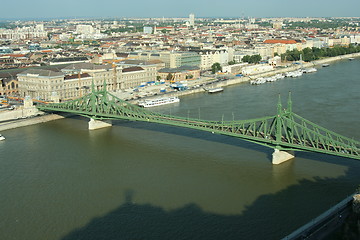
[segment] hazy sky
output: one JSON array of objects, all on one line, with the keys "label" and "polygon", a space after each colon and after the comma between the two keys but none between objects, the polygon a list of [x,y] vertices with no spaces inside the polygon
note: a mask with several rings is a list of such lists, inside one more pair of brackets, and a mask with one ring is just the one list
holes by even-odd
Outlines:
[{"label": "hazy sky", "polygon": [[4,0],[1,3],[1,11],[0,18],[10,18],[15,19],[25,18],[90,17],[183,17],[187,17],[190,13],[194,13],[196,17],[240,17],[244,16],[259,17],[355,17],[360,17],[360,0],[344,0],[340,1],[330,0],[301,0],[297,1],[291,0],[216,0],[180,0],[178,1],[170,0],[83,0]]}]

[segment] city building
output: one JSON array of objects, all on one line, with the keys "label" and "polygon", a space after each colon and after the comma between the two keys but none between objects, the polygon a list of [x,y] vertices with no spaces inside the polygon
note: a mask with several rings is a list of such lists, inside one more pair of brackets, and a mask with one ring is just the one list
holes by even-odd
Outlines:
[{"label": "city building", "polygon": [[257,65],[246,66],[242,68],[242,74],[244,75],[248,75],[261,73],[266,72],[273,70],[273,66],[272,66],[265,64],[255,64]]},{"label": "city building", "polygon": [[195,66],[181,66],[183,67],[173,68],[164,68],[159,70],[158,73],[161,79],[167,80],[171,82],[174,82],[186,80],[196,79],[200,77],[200,68]]},{"label": "city building", "polygon": [[222,66],[222,72],[225,73],[235,74],[242,73],[243,66],[244,67],[248,65],[248,63],[239,63],[237,64],[230,65],[224,66]]},{"label": "city building", "polygon": [[148,34],[152,34],[153,32],[153,28],[152,27],[144,26],[143,29],[143,33]]},{"label": "city building", "polygon": [[189,13],[189,25],[193,27],[195,26],[195,16],[192,12],[190,15]]},{"label": "city building", "polygon": [[61,101],[80,97],[86,94],[90,91],[93,83],[95,89],[101,89],[105,81],[109,91],[116,91],[131,88],[135,88],[141,85],[142,83],[151,81],[155,82],[157,75],[156,65],[153,64],[143,65],[126,64],[118,66],[114,65],[97,65],[89,63],[78,63],[65,66],[58,69],[29,69],[17,74],[19,85],[19,93],[21,97],[29,96],[36,99],[43,100],[50,100],[53,95],[57,95]]},{"label": "city building", "polygon": [[47,39],[47,33],[44,29],[44,25],[42,24],[38,24],[34,26],[30,26],[18,27],[14,29],[4,29],[0,28],[0,39],[19,40],[26,40],[43,39]]},{"label": "city building", "polygon": [[201,59],[200,69],[203,70],[209,70],[214,63],[220,63],[221,66],[223,66],[227,65],[229,57],[229,54],[227,50],[223,49],[224,50],[218,50],[205,49],[201,50],[193,51],[196,52],[200,55]]},{"label": "city building", "polygon": [[0,71],[0,96],[13,96],[18,94],[18,81],[16,77],[16,71]]},{"label": "city building", "polygon": [[150,60],[159,60],[165,63],[165,67],[170,68],[175,68],[180,67],[185,65],[188,66],[195,66],[199,67],[201,64],[201,59],[200,55],[194,52],[189,52],[169,51],[141,51],[137,52],[130,52],[129,57],[136,59],[149,61]]}]

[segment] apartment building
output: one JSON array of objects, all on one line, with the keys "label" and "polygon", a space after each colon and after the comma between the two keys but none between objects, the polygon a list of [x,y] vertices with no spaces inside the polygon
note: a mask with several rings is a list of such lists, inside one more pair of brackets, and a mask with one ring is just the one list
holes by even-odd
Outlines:
[{"label": "apartment building", "polygon": [[221,63],[219,64],[223,66],[228,64],[229,54],[227,50],[207,50],[203,49],[205,50],[198,50],[193,52],[197,52],[200,55],[201,59],[200,69],[203,70],[209,70],[214,63]]},{"label": "apartment building", "polygon": [[166,68],[160,69],[158,73],[161,78],[167,80],[171,82],[181,81],[191,79],[195,79],[200,77],[200,68],[195,66],[182,66],[178,68]]},{"label": "apartment building", "polygon": [[42,24],[38,24],[34,26],[25,26],[20,28],[18,27],[14,29],[0,29],[0,39],[22,40],[29,39],[46,39],[47,37],[47,33],[44,29],[44,25]]},{"label": "apartment building", "polygon": [[36,69],[28,69],[21,73],[17,74],[18,81],[19,85],[19,93],[21,97],[30,96],[31,98],[42,99],[50,99],[52,93],[62,93],[63,89],[65,75],[61,72],[57,72],[52,70]]},{"label": "apartment building", "polygon": [[175,68],[183,66],[195,66],[199,67],[201,64],[201,59],[200,55],[194,52],[186,52],[166,51],[143,51],[139,52],[130,52],[129,57],[136,59],[149,61],[150,60],[159,60],[165,63],[165,67],[170,68]]},{"label": "apartment building", "polygon": [[90,63],[81,63],[79,64],[72,64],[65,67],[60,70],[32,69],[25,70],[17,75],[19,86],[19,94],[24,97],[29,96],[33,98],[45,100],[50,100],[52,95],[57,95],[62,100],[67,100],[77,98],[82,96],[90,92],[93,84],[94,84],[95,91],[101,89],[106,81],[108,91],[116,91],[128,88],[133,88],[141,85],[142,82],[155,81],[157,76],[156,65],[130,66],[95,65]]}]

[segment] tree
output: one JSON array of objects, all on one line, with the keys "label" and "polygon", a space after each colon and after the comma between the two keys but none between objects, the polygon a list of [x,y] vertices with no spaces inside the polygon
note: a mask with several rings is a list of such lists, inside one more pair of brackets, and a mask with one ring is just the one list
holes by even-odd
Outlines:
[{"label": "tree", "polygon": [[256,55],[248,56],[250,55],[245,55],[242,59],[243,62],[253,63],[257,63],[261,60],[261,56],[260,55]]},{"label": "tree", "polygon": [[250,60],[249,61],[250,57],[249,55],[245,55],[242,59],[242,62],[249,62]]},{"label": "tree", "polygon": [[214,74],[219,71],[222,71],[222,67],[221,67],[220,63],[216,63],[218,62],[214,63],[211,67],[213,75]]},{"label": "tree", "polygon": [[252,55],[249,60],[250,60],[250,63],[256,63],[260,62],[261,58],[261,56],[259,55]]},{"label": "tree", "polygon": [[235,60],[230,61],[228,63],[229,65],[233,65],[237,63]]},{"label": "tree", "polygon": [[173,79],[173,75],[170,73],[169,72],[166,78],[166,80],[172,80]]}]

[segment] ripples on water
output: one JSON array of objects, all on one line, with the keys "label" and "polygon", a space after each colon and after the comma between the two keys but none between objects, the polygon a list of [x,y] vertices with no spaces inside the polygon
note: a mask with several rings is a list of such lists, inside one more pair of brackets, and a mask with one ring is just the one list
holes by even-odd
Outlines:
[{"label": "ripples on water", "polygon": [[[1,191],[0,204],[2,213],[0,239],[62,239],[66,240],[91,239],[279,239],[316,216],[354,191],[359,182],[358,174],[360,167],[359,161],[313,153],[297,152],[295,160],[273,167],[270,162],[271,149],[233,138],[193,130],[148,123],[116,121],[114,127],[88,132],[86,119],[78,117],[2,132],[8,138],[0,144],[0,181]],[[358,103],[360,99],[359,58],[355,61],[333,63],[330,67],[296,79],[285,79],[274,83],[255,86],[245,84],[225,88],[224,92],[212,95],[200,94],[183,97],[179,105],[162,107],[153,110],[176,115],[215,120],[246,119],[275,114],[278,94],[280,93],[285,105],[288,91],[292,92],[295,113],[343,135],[360,139]]]}]

